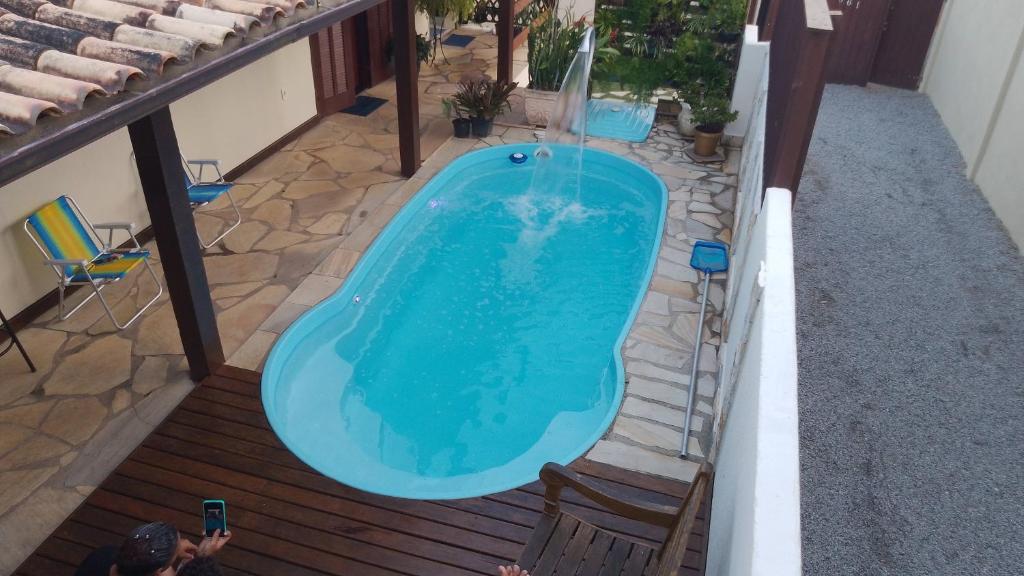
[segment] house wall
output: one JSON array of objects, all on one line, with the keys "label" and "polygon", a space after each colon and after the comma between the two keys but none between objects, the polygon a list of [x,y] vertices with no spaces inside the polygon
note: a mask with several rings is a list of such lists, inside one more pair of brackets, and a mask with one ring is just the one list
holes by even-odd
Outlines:
[{"label": "house wall", "polygon": [[[139,183],[127,129],[121,129],[0,189],[0,267],[3,271],[0,289],[0,308],[11,317],[56,287],[53,271],[41,264],[42,256],[31,243],[22,229],[23,220],[41,205],[63,194],[74,197],[88,217],[95,222],[112,221],[134,221],[139,229],[149,225],[149,217]],[[182,152],[192,158],[221,158],[223,171],[233,168],[316,114],[312,73],[308,43],[300,40],[264,58],[173,104],[171,109]]]},{"label": "house wall", "polygon": [[1024,188],[1019,183],[1024,180],[1024,165],[1018,158],[1024,131],[1024,65],[1021,55],[1024,44],[1024,4],[1018,0],[990,0],[981,11],[973,0],[947,0],[943,15],[933,40],[921,88],[931,99],[964,156],[968,174],[977,184],[1019,247],[1024,247]]}]

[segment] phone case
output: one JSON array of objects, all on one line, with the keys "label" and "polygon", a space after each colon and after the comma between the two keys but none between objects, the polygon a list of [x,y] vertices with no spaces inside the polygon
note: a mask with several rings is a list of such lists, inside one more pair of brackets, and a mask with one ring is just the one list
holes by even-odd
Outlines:
[{"label": "phone case", "polygon": [[219,504],[221,509],[223,512],[223,527],[222,533],[227,531],[227,518],[226,505],[225,501],[219,499],[215,500],[211,499],[212,500],[204,500],[202,504],[202,530],[201,532],[205,537],[206,533],[206,510],[207,504]]}]

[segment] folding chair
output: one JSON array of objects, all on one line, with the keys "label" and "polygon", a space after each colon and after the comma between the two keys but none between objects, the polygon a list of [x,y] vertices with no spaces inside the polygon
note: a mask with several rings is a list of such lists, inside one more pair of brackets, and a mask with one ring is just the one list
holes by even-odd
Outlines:
[{"label": "folding chair", "polygon": [[[72,198],[63,195],[38,210],[26,220],[23,227],[33,242],[46,257],[44,263],[52,267],[58,278],[59,317],[62,321],[68,318],[97,295],[110,320],[120,330],[127,328],[158,300],[163,292],[163,287],[149,262],[150,252],[142,248],[134,234],[134,223],[120,222],[92,225]],[[145,266],[157,287],[157,294],[124,324],[119,323],[102,293],[103,288],[122,279],[140,264]],[[65,290],[71,285],[89,285],[94,291],[70,311],[65,312]],[[134,244],[130,249],[119,249],[112,246],[114,230],[126,230]],[[96,230],[108,230],[108,238],[105,243]]]},{"label": "folding chair", "polygon": [[[182,156],[187,191],[190,203],[194,212],[214,201],[222,195],[226,195],[236,215],[235,222],[213,240],[208,243],[197,233],[201,245],[205,250],[213,246],[240,225],[242,218],[241,214],[230,192],[234,184],[229,182],[225,182],[219,166],[219,161],[206,159],[200,160],[188,160]],[[203,169],[210,165],[217,175],[216,180],[203,180]],[[192,167],[198,167],[198,171],[194,172]]]}]

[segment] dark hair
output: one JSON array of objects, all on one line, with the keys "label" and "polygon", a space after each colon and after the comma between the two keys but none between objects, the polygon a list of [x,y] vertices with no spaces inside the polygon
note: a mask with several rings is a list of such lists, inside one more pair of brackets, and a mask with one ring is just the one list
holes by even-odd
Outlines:
[{"label": "dark hair", "polygon": [[174,526],[161,522],[157,522],[140,526],[134,529],[122,545],[116,557],[115,563],[120,576],[150,576],[156,572],[170,565],[175,558],[179,539],[179,532]]},{"label": "dark hair", "polygon": [[183,565],[177,572],[177,576],[224,576],[216,560],[212,557],[206,556],[197,557]]}]

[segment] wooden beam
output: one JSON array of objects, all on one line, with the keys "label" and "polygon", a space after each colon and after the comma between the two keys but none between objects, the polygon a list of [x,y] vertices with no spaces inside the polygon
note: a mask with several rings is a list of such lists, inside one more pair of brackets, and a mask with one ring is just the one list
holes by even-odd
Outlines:
[{"label": "wooden beam", "polygon": [[392,12],[395,64],[396,93],[399,125],[399,146],[401,170],[402,175],[410,177],[418,170],[420,163],[419,113],[418,100],[418,73],[415,36],[415,3],[411,0],[392,0]]},{"label": "wooden beam", "polygon": [[179,331],[193,380],[199,381],[213,373],[225,361],[192,212],[186,192],[181,157],[169,109],[165,107],[127,125],[164,273]]},{"label": "wooden beam", "polygon": [[513,80],[514,25],[515,15],[515,0],[499,0],[498,19],[496,26],[498,41],[498,56],[497,79],[509,82]]}]

